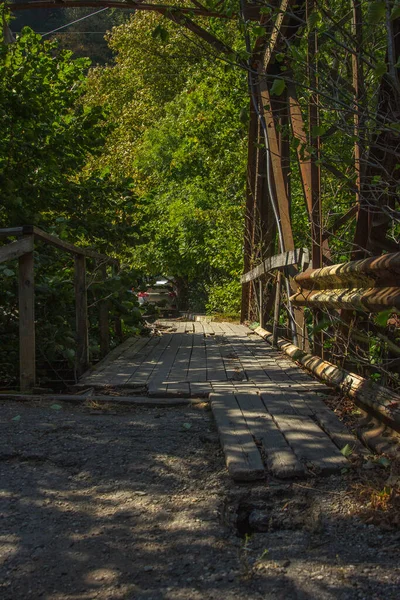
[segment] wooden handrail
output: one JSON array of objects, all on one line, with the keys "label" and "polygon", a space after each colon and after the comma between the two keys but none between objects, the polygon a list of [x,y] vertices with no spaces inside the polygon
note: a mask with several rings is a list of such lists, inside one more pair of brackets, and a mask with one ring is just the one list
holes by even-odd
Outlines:
[{"label": "wooden handrail", "polygon": [[10,243],[4,246],[0,247],[0,263],[16,259],[25,254],[33,250],[33,240],[32,235],[21,239],[15,242]]},{"label": "wooden handrail", "polygon": [[104,261],[110,263],[118,263],[118,260],[87,248],[80,247],[60,239],[57,236],[50,234],[35,226],[25,225],[26,226],[11,228],[6,228],[0,229],[0,238],[9,237],[17,237],[25,235],[33,235],[35,239],[38,239],[72,254],[86,256],[100,261]]},{"label": "wooden handrail", "polygon": [[[18,259],[19,264],[18,271],[19,328],[20,364],[20,391],[29,391],[34,388],[36,367],[34,266],[34,242],[38,240],[58,248],[74,256],[75,260],[74,286],[75,291],[76,329],[76,371],[79,376],[89,367],[88,315],[86,276],[86,258],[94,259],[100,267],[99,271],[103,280],[107,277],[106,264],[111,265],[115,271],[119,266],[119,260],[89,249],[76,246],[42,230],[35,226],[22,226],[18,227],[0,229],[0,239],[12,237],[18,237],[17,241],[11,242],[0,247],[0,263]],[[102,357],[109,352],[109,332],[108,328],[109,318],[109,306],[107,301],[101,301],[100,306],[100,345]],[[120,320],[116,319],[116,334],[121,336]]]},{"label": "wooden handrail", "polygon": [[295,249],[291,251],[279,254],[268,258],[250,271],[241,275],[241,283],[243,284],[259,278],[273,270],[279,269],[283,269],[286,267],[299,264],[304,265],[309,263],[309,251],[305,247],[300,249]]}]

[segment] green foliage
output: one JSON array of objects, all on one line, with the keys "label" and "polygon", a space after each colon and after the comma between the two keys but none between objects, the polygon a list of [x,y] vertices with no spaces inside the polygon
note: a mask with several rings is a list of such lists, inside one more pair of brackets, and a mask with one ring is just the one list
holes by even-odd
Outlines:
[{"label": "green foliage", "polygon": [[282,95],[282,94],[286,87],[286,83],[285,83],[284,79],[274,79],[273,84],[271,87],[271,95],[275,95],[278,96]]},{"label": "green foliage", "polygon": [[[246,77],[239,71],[225,68],[225,64],[213,62],[174,27],[153,15],[138,15],[128,24],[115,30],[109,42],[118,53],[116,65],[94,70],[90,76],[87,100],[92,107],[99,102],[108,107],[113,120],[113,132],[109,136],[102,156],[94,162],[100,166],[107,165],[116,181],[129,174],[133,181],[132,188],[136,199],[132,207],[132,216],[139,232],[132,257],[135,266],[150,274],[165,273],[178,278],[189,293],[188,303],[198,306],[198,297],[212,298],[210,308],[221,310],[222,304],[236,314],[241,290],[237,283],[242,266],[243,207],[248,113],[244,106],[248,104]],[[169,35],[160,34],[165,29]]]},{"label": "green foliage", "polygon": [[[111,182],[108,172],[84,171],[88,157],[98,153],[108,131],[103,108],[83,106],[81,100],[85,90],[86,72],[90,62],[82,59],[73,59],[71,52],[58,50],[55,42],[42,42],[41,37],[26,28],[15,44],[0,46],[0,186],[2,197],[0,208],[0,227],[35,224],[64,239],[84,246],[93,244],[98,250],[122,257],[129,255],[130,240],[136,235],[128,209],[132,202],[132,194],[125,182]],[[73,257],[43,245],[37,245],[35,254],[36,328],[38,343],[39,377],[48,372],[49,365],[61,360],[73,365],[75,356],[75,333],[73,270]],[[16,381],[18,360],[18,310],[16,290],[16,263],[10,262],[0,266],[2,293],[0,303],[0,379],[6,386]],[[101,293],[110,297],[112,316],[123,315],[126,331],[136,331],[140,320],[135,297],[120,298],[133,284],[137,274],[128,269],[109,279]],[[90,318],[93,332],[97,331],[98,303],[101,298],[99,287],[94,280],[89,287]],[[98,357],[98,339],[91,335],[91,354]],[[89,276],[96,278],[94,267],[89,261]]]}]

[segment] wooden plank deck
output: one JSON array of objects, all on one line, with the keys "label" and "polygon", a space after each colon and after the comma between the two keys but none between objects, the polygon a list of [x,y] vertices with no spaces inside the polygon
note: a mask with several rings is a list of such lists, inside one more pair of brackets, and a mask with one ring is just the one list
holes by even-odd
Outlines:
[{"label": "wooden plank deck", "polygon": [[209,398],[225,455],[228,471],[234,479],[247,481],[264,478],[269,475],[285,478],[331,473],[339,470],[348,463],[340,451],[347,443],[357,451],[361,449],[355,439],[323,401],[319,392],[329,392],[329,388],[318,382],[279,351],[270,347],[247,327],[230,323],[210,323],[164,320],[159,322],[161,334],[143,338],[131,338],[114,350],[99,364],[81,378],[79,385],[96,388],[139,389],[141,394],[146,390],[149,399],[186,398]]}]

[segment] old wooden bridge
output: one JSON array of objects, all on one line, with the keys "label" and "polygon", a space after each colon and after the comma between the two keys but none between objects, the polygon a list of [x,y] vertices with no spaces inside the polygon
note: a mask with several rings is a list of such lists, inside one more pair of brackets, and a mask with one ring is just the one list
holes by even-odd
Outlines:
[{"label": "old wooden bridge", "polygon": [[[12,227],[1,231],[0,262],[19,260],[20,389],[27,394],[35,387],[34,242],[49,243],[75,257],[76,369],[80,386],[102,392],[106,390],[131,391],[130,402],[184,402],[209,397],[231,473],[237,479],[264,477],[265,466],[274,474],[284,477],[314,472],[328,472],[342,468],[346,460],[339,450],[355,443],[321,398],[327,384],[336,387],[398,431],[400,427],[400,397],[393,391],[398,385],[400,347],[388,317],[400,309],[400,249],[392,225],[398,221],[398,151],[400,144],[398,128],[400,37],[400,18],[397,10],[389,21],[385,70],[375,89],[365,92],[379,65],[363,49],[366,17],[362,1],[349,0],[347,17],[334,19],[313,0],[274,0],[270,2],[241,2],[236,15],[221,1],[214,12],[193,1],[194,7],[138,2],[60,0],[50,2],[34,0],[13,5],[13,10],[75,6],[100,6],[156,12],[195,35],[216,54],[245,70],[249,81],[249,127],[241,322],[259,322],[258,331],[227,323],[169,322],[159,335],[125,341],[108,355],[110,326],[106,299],[99,303],[99,337],[103,361],[82,377],[90,364],[87,302],[86,261],[96,265],[101,277],[119,267],[116,259],[67,243],[34,227]],[[245,31],[247,58],[239,56],[203,24],[206,18],[240,19]],[[308,225],[308,236],[299,242],[293,224],[291,187],[295,174],[304,200],[304,220]],[[332,164],[332,147],[325,153],[328,138],[338,135],[354,141],[349,165]],[[346,65],[349,81],[319,59],[319,49],[328,39],[337,62]],[[331,190],[340,181],[346,202],[330,211],[323,182]],[[370,347],[380,345],[386,366],[379,371],[370,361]],[[323,112],[343,115],[326,130],[320,125]],[[296,52],[304,39],[308,51],[296,62]],[[346,256],[336,250],[335,237],[342,239]],[[383,311],[386,319],[382,326],[372,315]],[[387,388],[371,381],[370,374],[391,385]],[[319,30],[318,21],[326,17],[330,26]],[[118,338],[122,336],[118,318],[115,323]]]},{"label": "old wooden bridge", "polygon": [[[95,389],[97,394],[148,394],[148,399],[141,397],[143,404],[178,404],[209,399],[231,476],[237,480],[264,479],[266,468],[273,475],[284,478],[316,473],[321,474],[332,473],[344,467],[347,460],[339,450],[349,444],[352,449],[357,443],[318,394],[329,391],[326,385],[319,383],[247,327],[230,323],[175,321],[158,322],[160,330],[150,337],[129,339],[80,380],[80,389]],[[138,396],[127,396],[121,401],[138,403]]]}]

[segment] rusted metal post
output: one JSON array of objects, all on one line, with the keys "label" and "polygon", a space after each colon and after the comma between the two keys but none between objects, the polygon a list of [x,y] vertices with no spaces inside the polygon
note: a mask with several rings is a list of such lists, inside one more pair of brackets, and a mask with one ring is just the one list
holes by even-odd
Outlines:
[{"label": "rusted metal post", "polygon": [[351,255],[352,260],[364,257],[368,241],[370,230],[369,206],[365,206],[362,199],[362,194],[363,184],[362,180],[363,136],[363,123],[362,104],[364,92],[364,85],[363,68],[361,60],[362,45],[363,41],[362,22],[362,9],[360,0],[351,0],[352,14],[352,35],[355,45],[354,51],[352,55],[352,80],[354,92],[354,163],[356,175],[356,195],[357,216],[356,229],[354,239],[354,246]]}]

